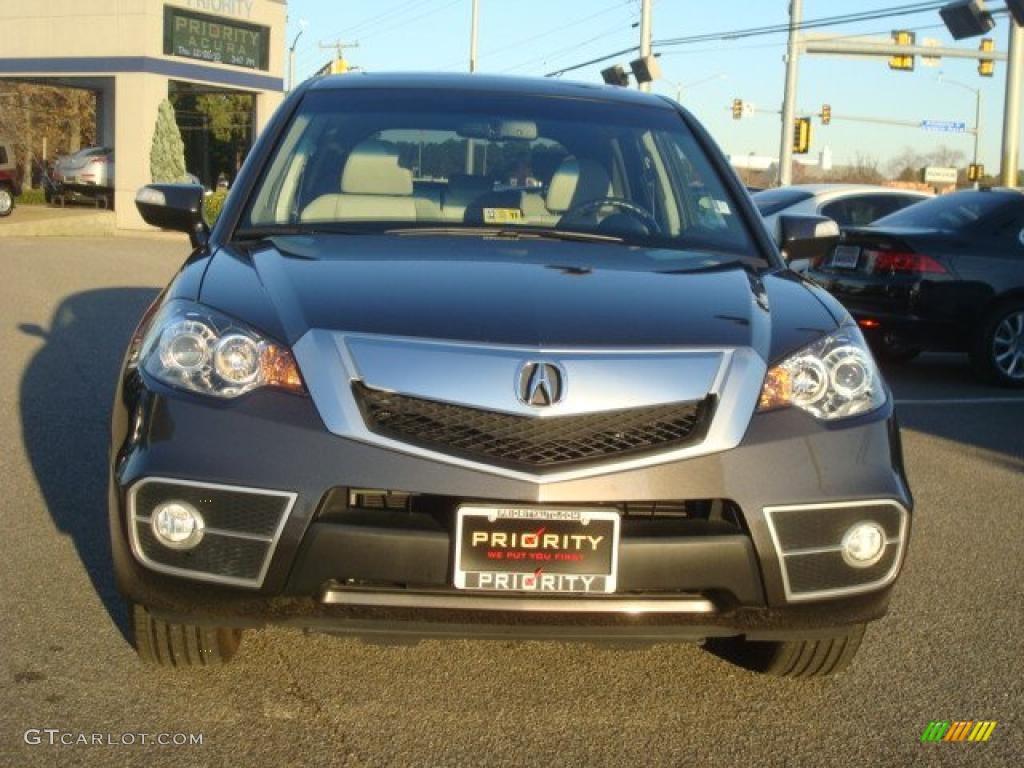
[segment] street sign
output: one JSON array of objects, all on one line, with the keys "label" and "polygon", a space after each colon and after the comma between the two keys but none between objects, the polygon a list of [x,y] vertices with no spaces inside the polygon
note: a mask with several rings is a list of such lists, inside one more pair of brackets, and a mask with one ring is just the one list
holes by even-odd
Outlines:
[{"label": "street sign", "polygon": [[923,177],[924,183],[939,186],[957,184],[958,174],[957,169],[952,167],[925,167]]},{"label": "street sign", "polygon": [[920,124],[921,129],[929,131],[953,133],[967,133],[967,126],[966,122],[954,121],[922,120]]}]

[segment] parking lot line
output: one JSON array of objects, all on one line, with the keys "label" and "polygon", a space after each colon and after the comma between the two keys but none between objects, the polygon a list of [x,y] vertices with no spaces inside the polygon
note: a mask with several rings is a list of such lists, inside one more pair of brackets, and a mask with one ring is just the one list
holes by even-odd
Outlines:
[{"label": "parking lot line", "polygon": [[925,399],[895,399],[895,404],[899,406],[910,405],[973,405],[1018,404],[1024,405],[1024,397],[980,397],[978,398],[947,398]]}]

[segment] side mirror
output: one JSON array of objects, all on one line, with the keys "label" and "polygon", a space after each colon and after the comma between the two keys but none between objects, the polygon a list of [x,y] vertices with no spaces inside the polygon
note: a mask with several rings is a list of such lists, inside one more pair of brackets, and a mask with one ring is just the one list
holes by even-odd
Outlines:
[{"label": "side mirror", "polygon": [[835,221],[826,217],[810,215],[782,215],[777,218],[775,238],[787,263],[792,265],[794,261],[815,261],[826,256],[840,240],[840,230]]},{"label": "side mirror", "polygon": [[138,211],[147,224],[164,229],[184,232],[189,235],[193,247],[203,247],[208,240],[209,228],[203,216],[203,190],[202,185],[162,183],[147,185],[139,189],[135,200]]}]

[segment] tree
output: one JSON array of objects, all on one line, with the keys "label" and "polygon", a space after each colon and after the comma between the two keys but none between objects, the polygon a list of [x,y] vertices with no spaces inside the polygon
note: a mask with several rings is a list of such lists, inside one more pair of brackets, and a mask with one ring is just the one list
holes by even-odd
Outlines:
[{"label": "tree", "polygon": [[248,150],[252,135],[253,95],[244,93],[211,93],[197,96],[195,100],[195,109],[207,118],[210,132],[217,141],[230,144],[233,149],[234,175],[238,172]]},{"label": "tree", "polygon": [[186,172],[184,156],[184,146],[175,117],[174,109],[169,100],[164,100],[159,106],[152,144],[150,160],[152,182],[180,182],[186,178]]}]

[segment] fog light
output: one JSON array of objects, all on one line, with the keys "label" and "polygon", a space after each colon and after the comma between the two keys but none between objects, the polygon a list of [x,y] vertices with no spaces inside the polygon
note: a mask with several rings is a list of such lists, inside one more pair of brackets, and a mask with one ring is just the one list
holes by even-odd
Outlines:
[{"label": "fog light", "polygon": [[848,529],[841,540],[841,548],[843,560],[850,566],[858,568],[865,568],[875,564],[880,560],[885,550],[886,538],[884,529],[878,523],[865,521],[857,523]]},{"label": "fog light", "polygon": [[199,544],[203,537],[205,525],[203,518],[195,507],[183,501],[167,501],[157,505],[151,516],[151,528],[158,541],[166,547],[179,550],[190,549]]}]

